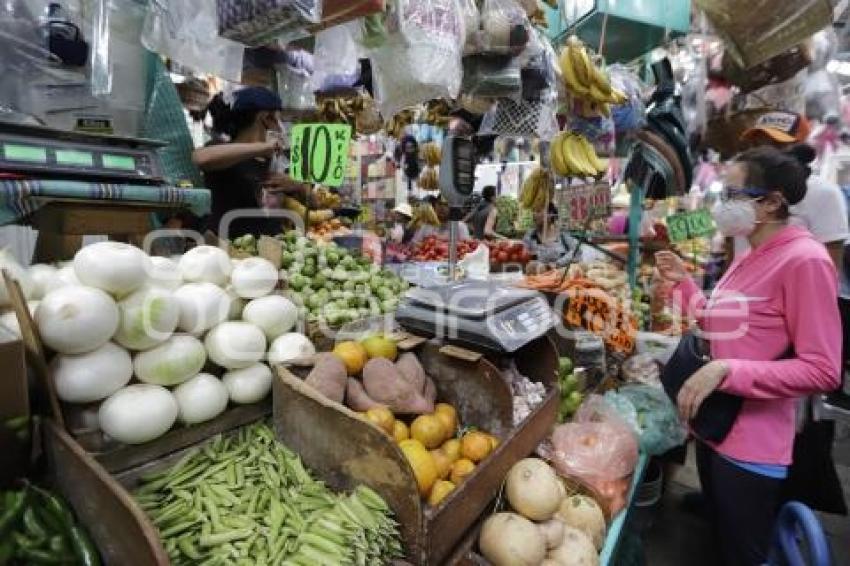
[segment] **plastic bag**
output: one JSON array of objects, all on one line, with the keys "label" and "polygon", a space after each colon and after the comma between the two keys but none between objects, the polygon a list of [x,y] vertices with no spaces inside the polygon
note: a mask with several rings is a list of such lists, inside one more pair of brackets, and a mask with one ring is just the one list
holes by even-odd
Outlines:
[{"label": "plastic bag", "polygon": [[403,109],[432,99],[457,97],[462,78],[461,48],[465,35],[464,26],[457,0],[395,0],[389,4],[386,24],[389,33],[386,44],[370,53],[376,99],[385,119],[391,117]]},{"label": "plastic bag", "polygon": [[481,48],[480,41],[480,12],[475,0],[458,0],[465,30],[464,55],[480,52]]},{"label": "plastic bag", "polygon": [[155,0],[150,3],[141,38],[142,43],[145,47],[197,72],[208,73],[232,82],[241,82],[244,51],[244,47],[239,43],[220,37],[217,30],[216,10],[212,0]]},{"label": "plastic bag", "polygon": [[461,89],[462,93],[475,97],[508,98],[520,99],[523,91],[524,84],[519,63],[516,58],[500,55],[475,54],[463,58],[463,78]]},{"label": "plastic bag", "polygon": [[223,37],[251,46],[260,46],[275,38],[291,41],[308,35],[304,28],[321,21],[321,2],[317,0],[216,0],[218,24],[218,33]]},{"label": "plastic bag", "polygon": [[630,132],[640,129],[645,124],[645,106],[643,102],[643,92],[645,87],[638,77],[626,67],[621,65],[609,65],[607,70],[613,87],[621,91],[627,96],[628,100],[624,105],[612,106],[612,118],[614,122],[615,133],[618,138],[624,137]]},{"label": "plastic bag", "polygon": [[354,21],[319,32],[316,37],[315,54],[315,68],[312,78],[312,87],[315,92],[327,92],[342,88],[349,88],[354,86],[360,78],[360,49],[354,37],[360,32],[360,22]]},{"label": "plastic bag", "polygon": [[651,455],[660,455],[675,447],[684,443],[687,437],[687,431],[680,421],[677,410],[663,390],[652,386],[635,384],[622,387],[618,390],[618,396],[626,398],[630,401],[632,406],[637,412],[637,422],[639,426],[641,450]]},{"label": "plastic bag", "polygon": [[482,52],[508,54],[517,55],[523,51],[529,41],[532,28],[525,10],[514,0],[485,0],[481,12],[481,19],[480,23],[481,33],[480,43]]},{"label": "plastic bag", "polygon": [[660,371],[658,365],[652,355],[647,353],[641,353],[630,357],[621,365],[621,375],[624,381],[631,383],[638,383],[657,387],[661,387],[660,378]]}]

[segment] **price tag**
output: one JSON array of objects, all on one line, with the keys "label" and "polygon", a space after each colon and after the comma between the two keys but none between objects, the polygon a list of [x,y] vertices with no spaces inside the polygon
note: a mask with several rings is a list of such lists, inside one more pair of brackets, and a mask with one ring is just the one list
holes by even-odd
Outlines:
[{"label": "price tag", "polygon": [[714,223],[708,210],[701,209],[696,211],[671,215],[666,218],[669,238],[671,242],[678,242],[695,238],[709,236],[715,232],[715,228]]},{"label": "price tag", "polygon": [[296,124],[291,131],[291,155],[290,176],[295,180],[337,187],[342,184],[347,170],[348,158],[352,132],[350,126],[342,124]]},{"label": "price tag", "polygon": [[569,187],[559,195],[559,215],[561,227],[565,229],[583,229],[589,221],[604,219],[610,216],[611,210],[611,196],[610,185],[605,182],[579,187]]}]

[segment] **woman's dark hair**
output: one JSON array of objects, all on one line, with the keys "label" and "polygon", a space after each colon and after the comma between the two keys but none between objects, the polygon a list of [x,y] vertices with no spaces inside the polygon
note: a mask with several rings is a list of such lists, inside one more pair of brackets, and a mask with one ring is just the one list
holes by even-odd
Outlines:
[{"label": "woman's dark hair", "polygon": [[[807,188],[806,183],[807,176],[803,166],[797,158],[776,148],[767,146],[762,146],[745,151],[735,158],[736,162],[744,164],[747,170],[746,182],[749,187],[760,188],[781,192],[788,204],[794,205],[800,202],[805,196]],[[779,214],[780,218],[786,218],[790,215],[787,204],[780,209]]]},{"label": "woman's dark hair", "polygon": [[212,98],[207,107],[207,110],[212,117],[213,129],[216,134],[224,134],[232,139],[241,131],[251,126],[254,122],[259,111],[257,110],[235,110],[224,101],[223,93],[219,93]]},{"label": "woman's dark hair", "polygon": [[486,201],[492,201],[496,193],[496,187],[491,185],[483,187],[482,194],[482,198]]},{"label": "woman's dark hair", "polygon": [[810,164],[815,161],[817,154],[815,149],[811,146],[804,143],[793,145],[785,150],[788,154],[797,159],[803,168],[807,179],[812,174],[812,170]]}]

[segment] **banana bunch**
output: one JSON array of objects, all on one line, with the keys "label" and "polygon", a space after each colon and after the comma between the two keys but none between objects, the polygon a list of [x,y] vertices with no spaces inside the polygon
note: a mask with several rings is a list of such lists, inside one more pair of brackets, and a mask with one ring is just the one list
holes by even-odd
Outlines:
[{"label": "banana bunch", "polygon": [[434,167],[427,167],[423,169],[418,180],[418,185],[422,190],[431,192],[440,190],[438,170]]},{"label": "banana bunch", "polygon": [[523,208],[535,211],[540,211],[545,209],[548,203],[553,201],[554,195],[554,183],[548,171],[538,167],[528,176],[522,186],[519,201]]},{"label": "banana bunch", "polygon": [[413,124],[415,120],[415,112],[411,109],[405,109],[394,116],[385,124],[384,129],[390,136],[400,140],[404,135],[404,131],[407,126]]},{"label": "banana bunch", "polygon": [[559,59],[559,63],[566,86],[574,98],[585,102],[584,108],[588,109],[588,113],[596,110],[597,114],[610,115],[610,104],[619,105],[624,104],[628,99],[624,93],[612,87],[610,80],[602,70],[593,63],[585,45],[575,36],[571,36],[562,50]]},{"label": "banana bunch", "polygon": [[341,204],[341,199],[339,195],[332,193],[325,187],[317,187],[312,193],[315,204],[317,208],[339,208]]},{"label": "banana bunch", "polygon": [[562,132],[551,141],[550,150],[550,162],[555,173],[561,176],[596,177],[607,171],[607,164],[597,156],[592,144],[582,135],[570,132]]},{"label": "banana bunch", "polygon": [[422,147],[423,158],[427,165],[431,167],[439,166],[441,162],[441,146],[434,142],[429,142]]},{"label": "banana bunch", "polygon": [[414,209],[414,213],[410,223],[413,228],[417,229],[425,225],[436,226],[440,226],[439,218],[431,205],[427,203],[423,203]]}]

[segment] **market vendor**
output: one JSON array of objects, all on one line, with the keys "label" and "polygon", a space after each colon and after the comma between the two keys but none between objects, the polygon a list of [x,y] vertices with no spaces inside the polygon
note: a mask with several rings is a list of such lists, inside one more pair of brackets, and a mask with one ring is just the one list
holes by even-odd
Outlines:
[{"label": "market vendor", "polygon": [[[212,213],[205,221],[206,228],[217,234],[226,234],[229,239],[246,234],[262,234],[273,235],[281,232],[281,219],[262,217],[261,212],[269,195],[304,195],[306,186],[294,181],[285,175],[271,173],[271,161],[274,156],[284,151],[278,138],[269,142],[269,132],[282,133],[280,114],[282,107],[281,97],[263,87],[248,87],[233,93],[231,103],[220,93],[213,98],[207,109],[213,119],[213,140],[206,146],[193,152],[193,161],[203,172],[206,187],[210,189],[212,196]],[[253,211],[250,217],[237,218],[226,227],[220,225],[227,212],[241,209]]]},{"label": "market vendor", "polygon": [[401,203],[392,210],[391,227],[388,234],[388,240],[397,243],[406,244],[410,243],[414,236],[415,232],[412,226],[413,210],[410,204],[406,203]]},{"label": "market vendor", "polygon": [[[450,230],[450,225],[449,221],[450,211],[450,207],[446,201],[438,197],[429,197],[428,204],[433,208],[438,224],[429,223],[423,224],[416,232],[413,238],[413,242],[418,242],[429,236],[435,236],[441,239],[449,240]],[[458,240],[465,240],[470,238],[470,234],[469,229],[465,222],[457,222],[457,236]]]},{"label": "market vendor", "polygon": [[568,260],[568,251],[561,236],[561,231],[558,225],[558,211],[553,204],[549,203],[548,208],[534,213],[534,227],[523,237],[523,242],[528,250],[536,256],[538,261],[544,264],[554,264],[558,265]]},{"label": "market vendor", "polygon": [[481,201],[475,209],[466,217],[465,221],[469,224],[473,237],[479,240],[487,238],[492,239],[504,239],[504,237],[496,232],[495,228],[498,216],[498,211],[494,202],[496,194],[496,187],[489,185],[483,188]]}]

